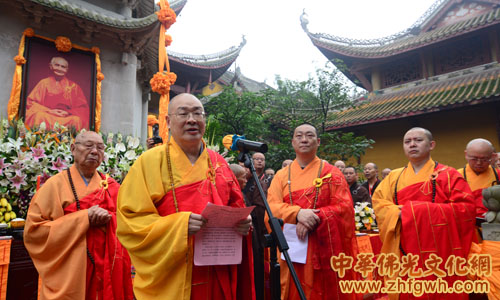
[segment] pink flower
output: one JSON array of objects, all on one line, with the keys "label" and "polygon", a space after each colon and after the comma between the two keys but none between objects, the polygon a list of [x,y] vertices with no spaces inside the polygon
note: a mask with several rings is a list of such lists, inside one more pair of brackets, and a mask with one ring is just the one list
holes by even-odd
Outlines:
[{"label": "pink flower", "polygon": [[39,146],[38,144],[36,148],[31,147],[32,153],[33,158],[37,160],[42,158],[46,157],[44,149]]},{"label": "pink flower", "polygon": [[41,176],[40,174],[40,186],[44,184],[51,176],[48,174],[44,172],[43,172]]},{"label": "pink flower", "polygon": [[26,176],[26,174],[22,174],[20,171],[16,171],[16,175],[13,177],[9,178],[9,179],[14,187],[19,190],[22,185],[26,185],[27,184],[25,180]]},{"label": "pink flower", "polygon": [[5,158],[1,158],[0,161],[0,175],[4,174],[3,173],[3,169],[8,167],[12,164],[8,163],[3,162],[5,161]]},{"label": "pink flower", "polygon": [[20,170],[24,167],[23,163],[18,159],[16,158],[12,164],[11,167],[11,169],[15,170],[16,172]]},{"label": "pink flower", "polygon": [[60,172],[63,170],[67,167],[66,163],[64,161],[63,162],[59,156],[57,159],[58,160],[52,162],[52,167],[49,168],[52,170],[54,170]]}]

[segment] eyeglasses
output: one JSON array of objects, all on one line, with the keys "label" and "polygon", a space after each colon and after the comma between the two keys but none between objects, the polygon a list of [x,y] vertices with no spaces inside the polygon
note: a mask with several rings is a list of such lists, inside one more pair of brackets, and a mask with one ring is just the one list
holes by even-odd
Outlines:
[{"label": "eyeglasses", "polygon": [[485,157],[481,158],[472,156],[467,156],[467,159],[476,163],[489,163],[493,160],[490,158],[483,158]]},{"label": "eyeglasses", "polygon": [[95,147],[98,151],[104,151],[105,149],[105,145],[103,144],[95,144],[90,142],[88,143],[75,142],[75,144],[79,144],[86,148],[87,150],[91,150]]},{"label": "eyeglasses", "polygon": [[201,112],[197,111],[195,112],[182,112],[174,114],[170,114],[170,115],[174,115],[180,120],[184,121],[188,120],[192,115],[192,118],[196,121],[202,121],[204,120],[206,116],[205,112]]}]

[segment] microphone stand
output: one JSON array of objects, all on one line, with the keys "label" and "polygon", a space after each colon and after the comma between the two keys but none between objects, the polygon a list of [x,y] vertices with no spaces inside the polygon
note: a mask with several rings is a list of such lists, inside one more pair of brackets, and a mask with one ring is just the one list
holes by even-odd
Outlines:
[{"label": "microphone stand", "polygon": [[271,230],[271,234],[266,234],[266,247],[270,247],[270,262],[271,298],[274,300],[281,300],[280,271],[280,266],[277,259],[277,247],[284,256],[298,292],[302,300],[306,300],[306,298],[288,252],[289,247],[283,233],[281,226],[283,225],[283,221],[274,217],[272,213],[265,194],[259,180],[252,160],[248,151],[245,149],[239,153],[238,160],[244,163],[245,167],[249,168],[252,174],[253,178],[261,196],[269,218],[269,223]]}]

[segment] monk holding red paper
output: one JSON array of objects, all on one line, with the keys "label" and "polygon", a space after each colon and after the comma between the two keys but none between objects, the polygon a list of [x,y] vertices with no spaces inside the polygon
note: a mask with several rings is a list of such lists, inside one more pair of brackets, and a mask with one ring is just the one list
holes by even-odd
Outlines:
[{"label": "monk holding red paper", "polygon": [[[409,130],[404,136],[403,145],[404,151],[410,162],[406,167],[393,170],[380,184],[372,197],[372,201],[380,229],[380,233],[383,244],[382,253],[393,253],[402,258],[410,254],[416,255],[418,259],[417,269],[424,271],[428,270],[424,262],[432,256],[441,258],[442,262],[437,264],[441,270],[446,270],[444,266],[451,255],[466,259],[468,255],[474,235],[475,215],[475,206],[471,191],[467,183],[455,169],[438,163],[432,160],[430,153],[435,147],[435,142],[430,131],[422,128],[416,127]],[[468,299],[467,294],[442,294],[424,294],[427,299]],[[454,281],[466,278],[446,275],[443,277],[451,288]],[[400,299],[410,299],[415,298],[412,294],[400,294]],[[437,278],[433,275],[423,276],[418,279],[433,280]],[[389,294],[392,298],[397,299],[399,295]]]},{"label": "monk holding red paper", "polygon": [[238,265],[194,266],[193,259],[195,234],[205,226],[206,221],[200,214],[209,202],[217,205],[244,207],[243,198],[237,181],[223,157],[207,148],[202,139],[205,129],[205,112],[202,104],[195,96],[188,94],[180,94],[172,99],[169,104],[167,121],[170,132],[169,138],[164,145],[149,150],[139,157],[130,170],[120,190],[118,198],[118,237],[129,252],[136,271],[134,282],[134,291],[138,300],[153,299],[210,299],[219,300],[254,299],[251,241],[248,235],[251,225],[250,216],[237,223],[233,229],[245,236],[243,246],[242,263]]},{"label": "monk holding red paper", "polygon": [[31,202],[24,232],[24,242],[41,278],[40,300],[52,299],[65,300],[103,299],[110,300],[133,300],[130,260],[126,250],[120,244],[116,236],[116,200],[119,184],[111,178],[95,171],[104,158],[104,144],[100,135],[94,132],[85,132],[78,135],[71,147],[74,160],[74,166],[50,178],[37,192]]},{"label": "monk holding red paper", "polygon": [[[291,164],[277,172],[268,191],[268,199],[272,212],[275,217],[283,219],[285,223],[296,224],[296,233],[299,240],[304,240],[308,237],[306,264],[294,263],[294,267],[302,286],[307,299],[355,299],[355,294],[345,294],[340,291],[339,280],[355,280],[354,270],[348,270],[343,278],[339,278],[336,272],[331,269],[330,260],[332,256],[338,256],[342,253],[355,259],[355,234],[354,213],[351,195],[343,174],[335,167],[316,156],[320,141],[315,127],[309,124],[303,124],[294,129],[292,145],[296,153],[296,158]],[[280,259],[281,277],[281,293],[282,299],[300,299],[286,262]]]}]

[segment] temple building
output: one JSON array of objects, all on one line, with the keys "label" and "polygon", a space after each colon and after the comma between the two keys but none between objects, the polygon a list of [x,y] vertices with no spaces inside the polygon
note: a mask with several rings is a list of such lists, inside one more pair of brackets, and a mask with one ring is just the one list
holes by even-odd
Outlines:
[{"label": "temple building", "polygon": [[[158,49],[160,25],[156,12],[160,8],[151,0],[0,0],[0,63],[3,67],[0,73],[0,99],[1,117],[6,118],[12,114],[8,108],[15,107],[15,117],[28,118],[28,101],[39,101],[42,105],[50,96],[60,102],[66,98],[69,107],[78,101],[85,101],[86,105],[83,115],[90,129],[139,136],[145,139],[147,135],[148,112],[155,107],[154,99],[159,96],[151,91],[150,80],[158,70]],[[177,73],[177,80],[171,91],[173,95],[183,92],[202,93],[202,88],[214,82],[222,76],[236,59],[245,42],[244,38],[240,45],[213,55],[194,56],[177,53],[170,53],[171,71]],[[12,245],[8,278],[7,299],[37,299],[37,289],[38,275],[21,241],[16,239]],[[188,0],[169,0],[170,7],[179,15]],[[65,68],[63,72],[55,70],[56,61]],[[51,84],[50,79],[58,76],[64,79]],[[64,82],[70,83],[62,89]],[[17,99],[14,106],[11,99]],[[33,121],[34,127],[40,123]],[[178,16],[177,22],[183,20]]]},{"label": "temple building", "polygon": [[[204,88],[212,86],[216,84],[217,80],[223,76],[237,58],[246,41],[243,36],[242,42],[238,45],[217,53],[202,55],[191,55],[179,53],[168,50],[171,71],[177,74],[177,79],[175,83],[171,88],[170,95],[171,98],[178,94],[182,93],[203,94]],[[158,115],[159,103],[159,94],[151,93],[151,101],[149,105],[149,114]]]},{"label": "temple building", "polygon": [[[28,119],[27,101],[30,96],[33,85],[27,76],[37,77],[39,73],[48,74],[50,58],[59,55],[66,59],[69,63],[68,77],[84,90],[86,86],[93,86],[83,81],[95,83],[97,74],[99,85],[101,104],[100,113],[96,110],[94,115],[100,115],[100,126],[90,127],[105,132],[118,132],[146,137],[148,113],[158,114],[159,95],[151,91],[150,79],[158,70],[158,45],[160,26],[156,12],[160,8],[151,0],[88,0],[18,0],[8,1],[0,0],[0,27],[2,25],[0,49],[0,62],[4,67],[0,74],[0,106],[3,110],[2,116],[7,118],[7,109],[13,86],[13,74],[18,70],[22,72],[18,82],[20,91],[18,117]],[[246,41],[243,36],[241,44],[214,54],[200,55],[190,55],[168,51],[171,69],[178,77],[171,89],[171,97],[183,92],[201,94],[204,87],[213,85],[229,68],[237,58]],[[54,47],[49,58],[46,54],[34,55],[41,51],[35,49],[30,43],[33,36],[51,47],[58,37],[68,38],[73,46],[68,53],[58,53]],[[97,48],[99,58],[98,70],[75,59],[73,52],[86,52],[89,56]],[[188,0],[169,0],[170,6],[178,16]],[[95,88],[87,93],[91,113],[98,106],[92,96],[96,93]],[[19,54],[28,60],[20,68],[16,68],[16,61],[12,60]],[[83,69],[91,75],[85,78],[77,74]],[[33,29],[29,37],[24,34],[28,28]],[[36,57],[42,57],[43,61],[33,61]],[[177,21],[183,21],[179,15]],[[22,43],[26,37],[26,46]],[[92,122],[94,114],[89,117]],[[79,82],[75,77],[81,77]]]},{"label": "temple building", "polygon": [[309,32],[306,18],[302,17],[302,27],[313,43],[326,57],[338,66],[343,65],[340,69],[352,82],[369,92],[356,107],[340,112],[332,112],[332,120],[328,125],[328,130],[351,131],[375,140],[374,149],[368,149],[360,163],[375,162],[381,168],[395,168],[405,165],[407,161],[402,150],[402,137],[409,128],[417,126],[427,128],[432,132],[437,143],[432,157],[439,162],[458,168],[465,164],[463,151],[468,141],[480,137],[490,140],[498,151],[500,147],[500,66],[498,62],[500,57],[500,0],[475,1],[465,0],[438,0],[410,28],[388,37],[366,40],[343,38],[329,34]]}]

